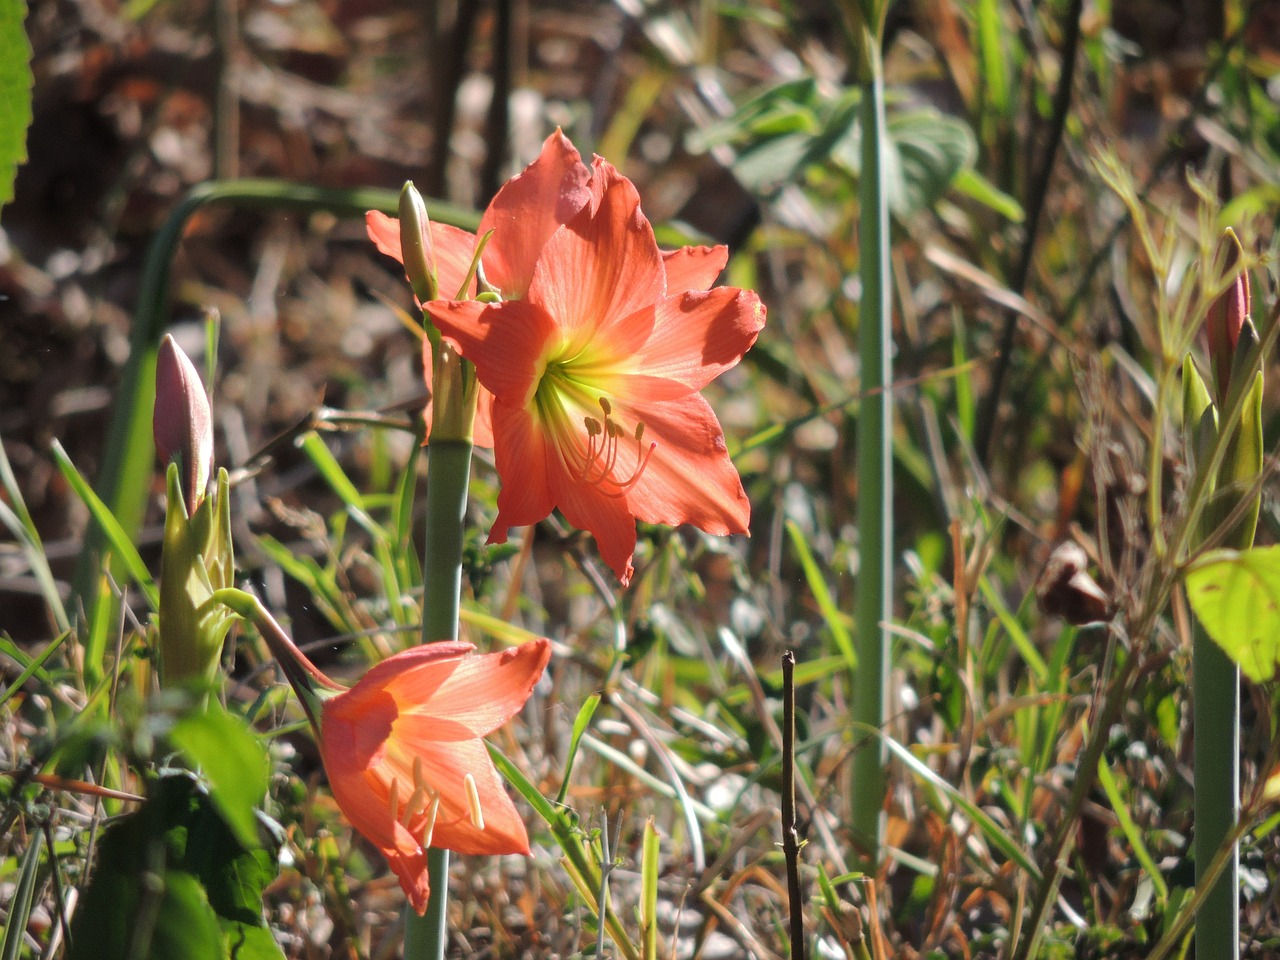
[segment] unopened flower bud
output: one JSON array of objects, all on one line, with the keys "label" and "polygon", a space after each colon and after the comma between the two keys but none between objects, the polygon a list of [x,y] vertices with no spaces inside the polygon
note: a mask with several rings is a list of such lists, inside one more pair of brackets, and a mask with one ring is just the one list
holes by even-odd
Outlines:
[{"label": "unopened flower bud", "polygon": [[170,335],[166,335],[160,346],[157,359],[156,397],[153,415],[153,431],[155,444],[160,460],[166,463],[176,457],[180,459],[183,492],[189,511],[193,514],[203,498],[212,473],[213,459],[213,442],[211,412],[208,398],[194,365]]},{"label": "unopened flower bud", "polygon": [[430,232],[430,223],[425,204],[412,182],[406,181],[401,191],[399,203],[399,220],[401,251],[405,270],[415,295],[420,303],[426,303],[438,298],[439,292],[435,258]]},{"label": "unopened flower bud", "polygon": [[[1245,268],[1237,276],[1229,288],[1211,305],[1206,320],[1210,356],[1215,378],[1216,395],[1220,406],[1225,399],[1228,391],[1234,356],[1241,329],[1251,313],[1251,295],[1248,272]],[[1228,229],[1227,234],[1228,251],[1227,258],[1228,268],[1234,267],[1239,260],[1241,249],[1240,243],[1234,232]]]}]

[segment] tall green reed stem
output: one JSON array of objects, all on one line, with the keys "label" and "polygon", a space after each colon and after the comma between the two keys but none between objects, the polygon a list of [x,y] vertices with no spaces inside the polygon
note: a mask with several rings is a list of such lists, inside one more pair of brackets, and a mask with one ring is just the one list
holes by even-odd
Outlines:
[{"label": "tall green reed stem", "polygon": [[[1204,885],[1208,868],[1235,828],[1239,814],[1239,755],[1240,733],[1239,710],[1239,668],[1197,622],[1193,634],[1193,678],[1194,850],[1197,886]],[[1239,956],[1239,847],[1233,845],[1221,872],[1203,900],[1195,918],[1195,954],[1198,960],[1236,960]]]},{"label": "tall green reed stem", "polygon": [[[345,218],[362,218],[370,208],[395,214],[399,197],[396,191],[377,189],[334,190],[275,180],[245,179],[203,183],[192,188],[168,217],[148,247],[130,337],[130,354],[117,389],[97,491],[128,536],[133,537],[140,527],[153,466],[151,424],[157,351],[168,320],[172,260],[188,223],[199,210],[211,206],[290,211],[306,215],[322,212]],[[90,613],[91,623],[107,613],[110,599],[97,590],[98,562],[104,551],[104,538],[96,527],[89,528],[76,577],[76,593]],[[433,213],[444,222],[472,230],[478,226],[478,214],[433,202]],[[86,665],[99,666],[106,648],[85,651]]]},{"label": "tall green reed stem", "polygon": [[[862,296],[859,314],[862,401],[857,419],[857,516],[860,560],[855,600],[857,670],[853,679],[852,719],[879,730],[885,725],[889,638],[886,626],[892,611],[892,533],[891,366],[892,324],[887,187],[884,164],[889,143],[885,117],[883,65],[880,52],[886,3],[865,0],[856,6],[855,27],[858,33],[862,141],[859,186],[859,266]],[[873,871],[880,858],[887,753],[881,739],[864,739],[854,756],[851,825],[866,865]]]}]

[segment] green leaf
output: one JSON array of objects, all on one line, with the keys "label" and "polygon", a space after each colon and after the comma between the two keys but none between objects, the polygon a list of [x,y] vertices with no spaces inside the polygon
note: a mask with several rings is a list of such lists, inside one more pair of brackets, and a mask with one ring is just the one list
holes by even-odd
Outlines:
[{"label": "green leaf", "polygon": [[208,781],[210,798],[242,845],[250,849],[258,844],[256,809],[265,796],[268,783],[268,766],[266,754],[259,740],[244,723],[215,704],[211,704],[206,712],[188,715],[179,720],[170,731],[169,740]]},{"label": "green leaf", "polygon": [[256,842],[247,848],[239,843],[208,796],[192,776],[181,772],[153,782],[147,801],[135,813],[115,821],[103,837],[95,871],[73,920],[71,960],[272,960],[284,958],[261,914],[262,891],[275,874],[275,853]]},{"label": "green leaf", "polygon": [[960,193],[990,208],[1011,222],[1020,223],[1025,220],[1025,213],[1019,202],[1013,197],[999,189],[975,169],[968,168],[960,171],[953,180],[952,186]]},{"label": "green leaf", "polygon": [[940,199],[959,174],[972,166],[977,152],[976,143],[968,124],[932,110],[890,114],[887,131],[900,159],[900,182],[896,184],[897,190],[889,194],[889,202],[892,212],[901,217],[926,209]]},{"label": "green leaf", "polygon": [[1194,611],[1209,635],[1240,667],[1246,676],[1258,684],[1270,680],[1280,662],[1280,545],[1239,551],[1225,550],[1213,551],[1196,560],[1187,571],[1185,579],[1188,598]]},{"label": "green leaf", "polygon": [[26,4],[21,0],[0,0],[0,206],[12,200],[17,166],[27,160],[26,133],[32,119],[32,99],[33,77],[30,65],[32,52],[24,27]]}]

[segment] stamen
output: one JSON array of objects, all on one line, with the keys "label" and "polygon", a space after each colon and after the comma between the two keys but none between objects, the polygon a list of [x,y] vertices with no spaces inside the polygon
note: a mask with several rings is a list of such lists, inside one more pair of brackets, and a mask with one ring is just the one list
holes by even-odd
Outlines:
[{"label": "stamen", "polygon": [[613,475],[619,464],[621,441],[627,434],[612,416],[612,406],[607,397],[599,397],[598,402],[604,414],[603,422],[593,417],[583,417],[588,441],[577,465],[577,471],[582,482],[588,485],[605,487],[604,492],[607,496],[620,497],[637,482],[647,467],[656,447],[656,443],[651,443],[646,451],[643,444],[645,425],[643,421],[638,422],[631,434],[636,444],[636,467],[628,478],[620,480]]},{"label": "stamen", "polygon": [[391,779],[389,786],[389,808],[391,816],[393,820],[399,820],[399,783],[398,779]]},{"label": "stamen", "polygon": [[438,793],[433,795],[427,816],[427,820],[424,828],[422,846],[424,850],[430,847],[432,842],[434,827],[436,823],[440,805],[440,796]]},{"label": "stamen", "polygon": [[484,820],[477,786],[474,776],[469,773],[463,778],[469,807],[470,818],[473,826],[480,831],[484,831]]},{"label": "stamen", "polygon": [[401,823],[407,828],[413,818],[419,814],[427,804],[428,797],[431,792],[425,785],[418,785],[412,794],[403,812]]}]

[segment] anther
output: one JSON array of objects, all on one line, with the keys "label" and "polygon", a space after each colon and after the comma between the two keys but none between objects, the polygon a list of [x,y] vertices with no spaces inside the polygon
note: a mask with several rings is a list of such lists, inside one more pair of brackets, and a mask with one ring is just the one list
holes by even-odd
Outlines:
[{"label": "anther", "polygon": [[464,786],[466,791],[469,808],[470,818],[473,826],[480,831],[484,831],[484,820],[477,786],[474,776],[468,772],[464,779]]},{"label": "anther", "polygon": [[599,404],[607,419],[611,414],[611,405],[608,399],[603,396],[599,398]]},{"label": "anther", "polygon": [[393,820],[399,820],[399,781],[396,779],[392,779],[389,786],[389,808],[391,816]]}]

